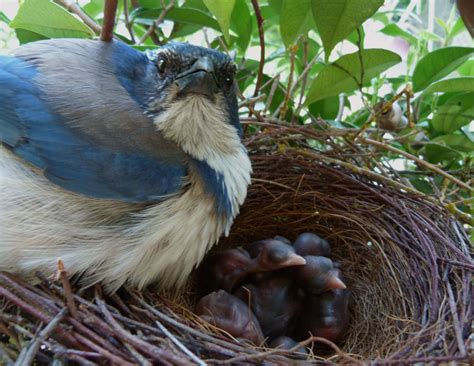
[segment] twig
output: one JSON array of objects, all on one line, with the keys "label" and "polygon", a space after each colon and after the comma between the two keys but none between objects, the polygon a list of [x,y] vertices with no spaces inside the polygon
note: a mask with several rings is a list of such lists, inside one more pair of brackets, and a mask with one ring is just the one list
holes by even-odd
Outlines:
[{"label": "twig", "polygon": [[295,60],[297,50],[297,46],[296,44],[289,47],[290,57],[290,70],[288,80],[288,85],[284,100],[283,105],[280,110],[280,119],[284,120],[285,118],[286,113],[288,109],[288,105],[290,98],[290,93],[292,89],[293,78],[294,74]]},{"label": "twig", "polygon": [[125,342],[124,341],[124,345],[127,349],[133,356],[139,362],[140,366],[152,366],[152,363],[149,361],[142,355],[132,346],[129,344]]},{"label": "twig", "polygon": [[[307,77],[307,75],[311,69],[314,64],[316,63],[319,58],[322,51],[320,51],[311,61],[305,68],[301,74],[295,82],[291,88],[290,93],[290,95],[293,95],[297,87],[302,80]],[[279,106],[272,115],[274,119],[278,114],[283,105],[284,102],[281,102]]]},{"label": "twig", "polygon": [[115,22],[115,18],[118,2],[117,0],[106,0],[104,7],[104,13],[103,24],[100,36],[101,41],[108,42],[112,41],[113,35],[113,31]]},{"label": "twig", "polygon": [[164,19],[169,11],[175,6],[175,0],[171,0],[169,4],[166,6],[164,6],[164,2],[162,0],[162,4],[163,8],[161,12],[159,17],[157,19],[148,29],[146,33],[142,36],[138,42],[138,46],[144,43],[161,23]]},{"label": "twig", "polygon": [[259,34],[260,48],[260,58],[257,79],[253,96],[256,97],[259,93],[259,91],[263,76],[263,71],[265,59],[265,44],[263,24],[264,20],[261,14],[260,8],[257,0],[251,0],[256,16]]},{"label": "twig", "polygon": [[206,363],[204,362],[195,355],[182,343],[170,332],[164,326],[159,320],[155,320],[155,323],[166,336],[169,337],[172,342],[184,353],[192,360],[196,363],[201,366],[206,366]]},{"label": "twig", "polygon": [[71,287],[65,267],[63,261],[60,259],[58,259],[57,264],[57,269],[56,278],[60,280],[62,284],[64,291],[64,295],[66,299],[66,302],[71,314],[74,318],[79,319],[78,310],[74,300],[74,296]]},{"label": "twig", "polygon": [[129,343],[133,346],[145,353],[149,356],[153,358],[162,362],[166,360],[172,364],[176,364],[184,363],[183,359],[157,347],[146,342],[133,335],[122,327],[114,318],[110,312],[107,308],[103,300],[96,294],[96,301],[99,308],[106,320],[108,324],[112,327],[115,332],[116,336],[123,341]]},{"label": "twig", "polygon": [[71,12],[75,14],[88,26],[98,35],[101,33],[102,27],[98,24],[85,13],[77,3],[73,0],[57,0],[60,5],[61,5]]},{"label": "twig", "polygon": [[5,366],[14,366],[14,363],[10,356],[5,349],[4,349],[2,344],[0,344],[0,363]]},{"label": "twig", "polygon": [[262,113],[264,116],[269,109],[273,100],[274,95],[279,85],[280,78],[280,74],[277,74],[273,79],[268,97],[266,101],[264,109],[262,112]]},{"label": "twig", "polygon": [[[307,73],[303,79],[302,78],[301,89],[300,94],[298,102],[297,107],[293,115],[293,119],[294,118],[300,115],[300,112],[303,106],[303,102],[304,96],[306,89],[306,85],[308,77]],[[307,67],[308,61],[308,40],[306,35],[303,40],[303,69]]]},{"label": "twig", "polygon": [[29,347],[23,349],[15,364],[19,366],[26,366],[31,365],[34,361],[36,355],[40,347],[44,341],[56,328],[66,314],[68,308],[63,308],[51,321],[33,340]]},{"label": "twig", "polygon": [[448,179],[459,186],[471,191],[474,189],[467,184],[447,173],[438,167],[415,156],[406,152],[396,148],[383,142],[376,141],[371,139],[364,138],[362,141],[369,144],[382,148],[389,151],[403,156],[409,159],[414,161],[420,165],[439,174],[440,175]]},{"label": "twig", "polygon": [[135,37],[132,24],[131,24],[129,15],[129,11],[128,0],[124,0],[124,9],[125,25],[129,33],[132,43],[135,43]]}]

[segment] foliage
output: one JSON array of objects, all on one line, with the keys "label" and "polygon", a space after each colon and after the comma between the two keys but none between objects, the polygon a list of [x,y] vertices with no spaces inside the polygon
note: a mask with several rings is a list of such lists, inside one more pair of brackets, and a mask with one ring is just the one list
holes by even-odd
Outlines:
[{"label": "foliage", "polygon": [[[474,48],[468,46],[470,38],[453,4],[450,15],[436,20],[436,28],[426,31],[421,15],[428,14],[429,1],[420,1],[414,11],[410,1],[391,1],[392,7],[384,6],[384,0],[259,0],[231,0],[227,1],[205,0],[127,0],[126,4],[120,1],[115,35],[118,39],[142,49],[153,48],[168,41],[205,40],[210,47],[235,52],[235,61],[239,68],[236,79],[243,96],[242,118],[252,113],[257,120],[278,118],[281,123],[312,124],[315,129],[354,130],[347,138],[357,140],[361,134],[426,161],[426,165],[394,151],[382,151],[380,157],[384,162],[396,164],[400,174],[412,186],[426,194],[435,194],[456,203],[456,208],[468,213],[473,213],[472,191],[461,189],[449,179],[441,177],[428,168],[433,164],[461,180],[472,184],[474,137],[472,122],[474,118]],[[49,0],[24,0],[18,14],[11,21],[0,11],[0,20],[14,29],[20,43],[55,37],[93,37],[93,31],[74,15]],[[389,131],[379,130],[377,122],[397,100],[410,124],[406,128]],[[390,50],[365,46],[373,35],[374,28],[387,44],[402,44],[405,54],[400,55]],[[104,0],[81,1],[83,11],[97,23],[101,23]],[[263,63],[262,85],[259,91],[254,88],[259,75],[260,26],[264,29],[265,57]],[[264,18],[263,25],[257,21],[255,3]],[[153,32],[147,32],[157,19],[164,20]],[[256,133],[259,128],[251,125],[245,133]],[[459,39],[464,40],[460,47]]]}]

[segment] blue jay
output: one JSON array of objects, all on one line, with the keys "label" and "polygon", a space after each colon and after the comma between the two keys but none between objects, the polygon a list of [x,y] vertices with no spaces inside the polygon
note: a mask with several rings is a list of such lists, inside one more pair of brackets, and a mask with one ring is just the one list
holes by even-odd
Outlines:
[{"label": "blue jay", "polygon": [[246,196],[251,174],[251,164],[242,141],[234,81],[235,67],[228,56],[216,51],[183,43],[171,43],[151,52],[140,52],[120,42],[63,39],[36,42],[20,47],[10,56],[0,56],[0,224],[0,268],[28,276],[38,271],[53,273],[58,258],[62,259],[69,273],[79,275],[84,286],[101,282],[112,292],[125,283],[140,288],[155,281],[163,288],[183,285],[191,272],[223,233],[227,234]]}]

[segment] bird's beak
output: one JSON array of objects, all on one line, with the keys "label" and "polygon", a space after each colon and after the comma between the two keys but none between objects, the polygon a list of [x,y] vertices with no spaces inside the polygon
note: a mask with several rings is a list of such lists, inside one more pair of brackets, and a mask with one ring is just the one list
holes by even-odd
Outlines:
[{"label": "bird's beak", "polygon": [[327,285],[329,289],[346,289],[346,286],[342,280],[338,278],[335,274],[330,274],[330,276],[327,282]]},{"label": "bird's beak", "polygon": [[301,256],[293,253],[289,255],[287,259],[280,263],[281,267],[298,266],[304,265],[306,264],[306,260]]},{"label": "bird's beak", "polygon": [[205,95],[209,97],[213,97],[218,88],[214,73],[214,66],[212,61],[207,57],[201,57],[187,70],[176,77],[175,82],[179,89],[179,94],[187,94],[192,93]]}]

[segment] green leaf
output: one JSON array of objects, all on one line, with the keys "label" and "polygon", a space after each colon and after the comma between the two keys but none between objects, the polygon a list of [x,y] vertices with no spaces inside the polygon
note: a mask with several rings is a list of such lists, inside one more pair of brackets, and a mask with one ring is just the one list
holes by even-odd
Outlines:
[{"label": "green leaf", "polygon": [[[351,92],[359,87],[359,83],[365,85],[369,83],[371,79],[379,75],[384,71],[401,61],[401,57],[397,54],[387,50],[379,49],[368,49],[343,56],[334,62],[324,67],[317,76],[310,87],[306,100],[307,105],[319,100],[345,92]],[[364,78],[361,83],[361,70],[360,58],[362,58]]]},{"label": "green leaf", "polygon": [[315,23],[317,27],[324,46],[326,57],[328,61],[330,53],[336,44],[344,39],[361,25],[366,20],[373,15],[384,2],[383,0],[312,0],[312,11]]},{"label": "green leaf", "polygon": [[250,42],[252,30],[252,19],[250,11],[246,1],[237,1],[233,10],[231,18],[231,28],[238,36],[236,43],[244,53],[247,48]]},{"label": "green leaf", "polygon": [[473,55],[474,48],[464,47],[446,47],[433,51],[422,58],[417,64],[413,74],[413,88],[415,92],[423,90],[432,83],[442,78],[455,70]]},{"label": "green leaf", "polygon": [[466,28],[462,19],[462,18],[459,17],[450,31],[448,37],[448,39],[452,39],[459,34],[464,31],[466,31]]},{"label": "green leaf", "polygon": [[48,39],[48,38],[44,36],[34,32],[29,31],[24,29],[19,28],[15,30],[16,35],[21,45],[31,42]]},{"label": "green leaf", "polygon": [[427,94],[437,92],[474,92],[474,77],[458,77],[460,78],[455,78],[442,80],[431,84],[428,88],[424,90],[423,94]]},{"label": "green leaf", "polygon": [[3,22],[7,24],[7,26],[10,22],[10,19],[4,14],[5,13],[0,11],[0,22]]},{"label": "green leaf", "polygon": [[433,128],[438,131],[444,133],[451,133],[468,124],[474,120],[474,92],[455,96],[454,96],[447,100],[436,112],[433,118],[432,123]]},{"label": "green leaf", "polygon": [[434,143],[438,143],[443,144],[457,151],[465,152],[470,153],[474,152],[474,143],[467,136],[459,134],[450,134],[437,137],[431,140]]},{"label": "green leaf", "polygon": [[462,65],[457,70],[461,77],[462,76],[473,76],[474,74],[474,60],[468,60]]},{"label": "green leaf", "polygon": [[311,15],[311,0],[283,0],[281,9],[280,22],[280,31],[282,39],[286,47],[294,44],[299,36],[307,33],[314,24]]},{"label": "green leaf", "polygon": [[380,32],[393,37],[399,37],[405,40],[411,44],[411,45],[415,45],[418,43],[418,39],[412,34],[402,29],[395,23],[391,23],[382,29]]},{"label": "green leaf", "polygon": [[[220,31],[220,27],[216,20],[206,13],[197,9],[189,8],[182,8],[173,8],[166,14],[165,19],[170,20],[181,23],[198,25],[211,28]],[[161,9],[138,9],[131,13],[131,17],[135,22],[142,22],[141,18],[142,19],[148,19],[155,20],[159,17],[161,13]]]},{"label": "green leaf", "polygon": [[309,105],[308,108],[311,114],[316,117],[319,117],[325,120],[334,120],[338,114],[339,110],[339,96],[334,96],[332,97],[326,98],[322,100],[317,101]]},{"label": "green leaf", "polygon": [[229,28],[230,24],[231,16],[234,6],[236,0],[203,0],[205,4],[210,11],[216,18],[228,44],[230,41]]},{"label": "green leaf", "polygon": [[89,16],[93,18],[93,19],[98,17],[99,15],[103,13],[104,6],[105,0],[91,0],[90,2],[83,6],[82,7],[82,8]]},{"label": "green leaf", "polygon": [[440,162],[462,158],[461,153],[452,148],[446,146],[441,144],[435,143],[427,143],[422,150],[422,152],[426,157],[427,160],[432,163],[440,163]]},{"label": "green leaf", "polygon": [[36,33],[48,38],[90,38],[94,36],[94,32],[87,26],[63,8],[56,4],[48,0],[25,0],[14,19],[10,22],[10,27],[18,29],[19,28]]}]

